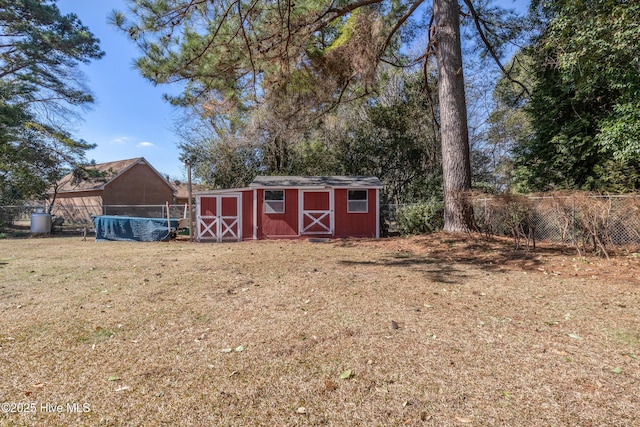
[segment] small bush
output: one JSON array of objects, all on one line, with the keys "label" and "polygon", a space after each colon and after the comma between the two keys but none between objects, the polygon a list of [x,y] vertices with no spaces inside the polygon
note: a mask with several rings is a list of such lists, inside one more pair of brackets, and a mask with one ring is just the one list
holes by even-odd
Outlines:
[{"label": "small bush", "polygon": [[487,236],[498,235],[511,235],[514,240],[514,248],[519,250],[521,241],[524,240],[528,249],[531,242],[535,250],[534,217],[534,212],[529,198],[511,193],[507,192],[485,200],[483,210],[482,221],[478,221],[483,231]]},{"label": "small bush", "polygon": [[443,202],[434,198],[426,201],[404,206],[398,208],[396,214],[398,229],[401,234],[420,234],[434,232],[440,230],[443,226]]}]

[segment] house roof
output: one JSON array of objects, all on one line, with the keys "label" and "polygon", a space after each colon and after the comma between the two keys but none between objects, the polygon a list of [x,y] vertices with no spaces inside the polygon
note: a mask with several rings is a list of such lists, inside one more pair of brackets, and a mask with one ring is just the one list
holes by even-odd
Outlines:
[{"label": "house roof", "polygon": [[375,176],[257,176],[248,187],[254,188],[275,187],[280,187],[327,188],[383,188],[382,182]]},{"label": "house roof", "polygon": [[87,169],[103,173],[103,176],[96,178],[75,180],[73,173],[68,174],[61,179],[58,191],[59,193],[66,192],[92,191],[101,190],[107,185],[123,174],[137,164],[145,164],[150,168],[175,191],[175,188],[142,156],[137,158],[129,159],[84,166]]},{"label": "house roof", "polygon": [[[176,199],[188,199],[188,183],[182,182],[174,183],[174,187],[176,188]],[[198,192],[204,192],[206,187],[204,185],[192,183],[192,195]]]}]

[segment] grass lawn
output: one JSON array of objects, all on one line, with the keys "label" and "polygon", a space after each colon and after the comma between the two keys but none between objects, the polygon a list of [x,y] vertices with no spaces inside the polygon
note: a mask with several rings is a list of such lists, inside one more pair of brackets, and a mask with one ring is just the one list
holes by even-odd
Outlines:
[{"label": "grass lawn", "polygon": [[265,425],[392,426],[417,425],[450,426],[628,426],[640,424],[640,255],[625,252],[609,260],[579,257],[573,250],[543,247],[534,252],[513,251],[510,241],[441,235],[374,240],[339,240],[321,244],[304,241],[271,241],[222,244],[95,242],[73,237],[0,239],[0,424],[4,426],[146,426]]}]

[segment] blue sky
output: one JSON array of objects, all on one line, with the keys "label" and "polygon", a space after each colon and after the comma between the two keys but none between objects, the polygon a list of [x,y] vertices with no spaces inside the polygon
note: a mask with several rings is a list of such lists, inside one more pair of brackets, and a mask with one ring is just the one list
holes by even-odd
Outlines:
[{"label": "blue sky", "polygon": [[136,46],[107,22],[107,17],[113,9],[125,10],[124,0],[93,1],[81,0],[58,0],[57,4],[63,14],[75,13],[100,41],[100,45],[105,54],[102,59],[80,67],[87,77],[87,84],[96,98],[96,102],[89,111],[82,113],[84,121],[75,126],[72,131],[75,136],[88,142],[98,144],[96,148],[87,153],[87,157],[99,163],[144,156],[161,174],[168,174],[171,178],[184,179],[186,174],[185,168],[179,160],[180,153],[176,145],[176,137],[171,130],[174,112],[171,106],[162,99],[162,94],[167,91],[167,87],[155,87],[149,82],[141,77],[138,71],[134,69],[133,63],[138,54]]}]

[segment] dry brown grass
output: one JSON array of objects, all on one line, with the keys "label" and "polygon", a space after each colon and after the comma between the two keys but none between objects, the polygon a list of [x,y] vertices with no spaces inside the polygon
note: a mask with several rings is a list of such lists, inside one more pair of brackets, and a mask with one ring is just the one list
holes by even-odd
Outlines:
[{"label": "dry brown grass", "polygon": [[[223,244],[83,242],[78,238],[0,239],[0,403],[28,404],[36,413],[0,413],[0,425],[85,426],[192,425],[275,425],[392,426],[396,425],[601,426],[637,426],[640,409],[640,257],[629,253],[609,260],[577,258],[575,253],[544,247],[533,253],[513,252],[511,240],[466,239],[442,234],[428,237],[366,241],[349,240],[324,243],[275,241]],[[65,405],[87,404],[88,413],[71,413]],[[61,405],[62,413],[45,412],[46,404]],[[339,378],[347,370],[353,371],[350,379]]]}]

